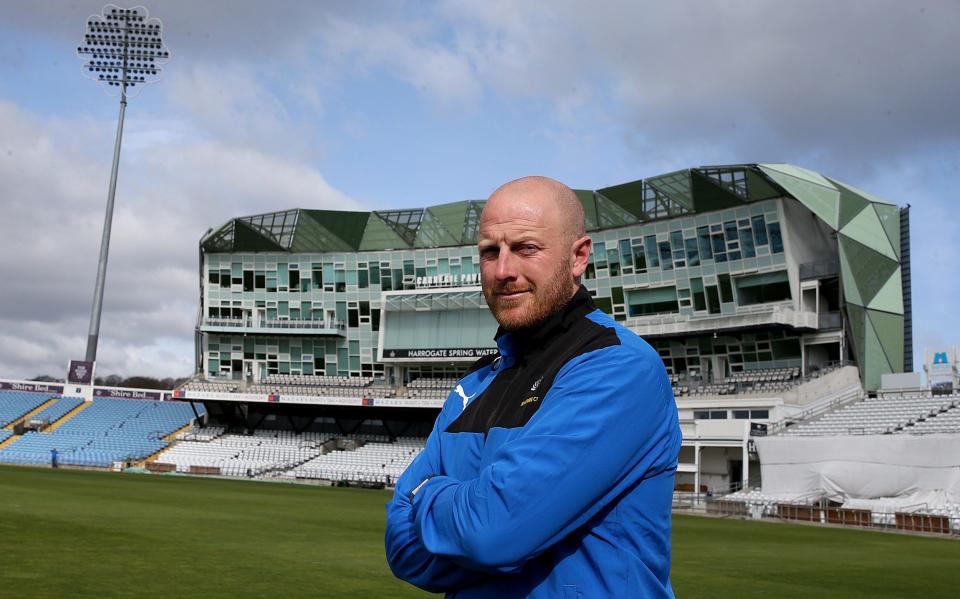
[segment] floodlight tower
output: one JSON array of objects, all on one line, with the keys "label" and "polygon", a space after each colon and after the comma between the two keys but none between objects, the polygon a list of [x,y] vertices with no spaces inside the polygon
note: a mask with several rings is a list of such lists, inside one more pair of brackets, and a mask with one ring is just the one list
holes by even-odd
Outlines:
[{"label": "floodlight tower", "polygon": [[77,49],[78,55],[84,60],[83,71],[86,76],[103,84],[108,93],[119,94],[120,106],[108,195],[85,359],[92,363],[96,358],[115,195],[124,118],[128,95],[133,96],[146,84],[158,81],[162,71],[160,66],[169,60],[170,54],[163,41],[162,22],[149,14],[144,6],[126,9],[108,3],[102,10],[102,14],[90,16],[87,20],[84,41]]}]

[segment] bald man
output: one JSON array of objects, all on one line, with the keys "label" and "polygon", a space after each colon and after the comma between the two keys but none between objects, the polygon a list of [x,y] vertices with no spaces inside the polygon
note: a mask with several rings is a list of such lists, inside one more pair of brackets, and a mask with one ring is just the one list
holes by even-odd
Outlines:
[{"label": "bald man", "polygon": [[499,354],[478,360],[452,390],[422,452],[400,478],[387,511],[386,550],[394,574],[422,589],[458,598],[524,597],[563,598],[602,597],[673,597],[669,581],[671,500],[681,438],[673,394],[661,359],[648,344],[595,307],[580,280],[586,269],[592,244],[584,229],[583,209],[573,190],[550,178],[528,177],[505,184],[491,195],[482,213],[478,243],[482,288],[487,304],[500,326],[496,338]]}]

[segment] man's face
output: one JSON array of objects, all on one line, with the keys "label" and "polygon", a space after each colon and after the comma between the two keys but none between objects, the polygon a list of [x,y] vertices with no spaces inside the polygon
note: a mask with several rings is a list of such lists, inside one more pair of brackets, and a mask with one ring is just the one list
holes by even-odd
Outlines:
[{"label": "man's face", "polygon": [[494,317],[505,330],[510,331],[537,326],[563,307],[578,288],[571,271],[572,240],[563,231],[561,216],[548,196],[531,192],[523,193],[506,191],[491,198],[485,207],[481,218],[478,244],[481,270],[482,289],[487,303]]}]

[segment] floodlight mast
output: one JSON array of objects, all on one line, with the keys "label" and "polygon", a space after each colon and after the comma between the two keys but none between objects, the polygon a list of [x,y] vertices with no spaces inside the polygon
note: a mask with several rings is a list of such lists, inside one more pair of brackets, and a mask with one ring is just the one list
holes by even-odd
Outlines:
[{"label": "floodlight mast", "polygon": [[85,60],[83,67],[85,75],[105,85],[108,91],[119,91],[120,105],[108,195],[86,351],[86,361],[95,363],[97,351],[117,180],[124,120],[129,87],[139,91],[136,86],[158,81],[162,71],[160,66],[169,60],[169,52],[163,41],[161,20],[151,17],[144,6],[126,9],[108,3],[102,10],[102,14],[88,17],[83,45],[77,48],[78,55]]}]

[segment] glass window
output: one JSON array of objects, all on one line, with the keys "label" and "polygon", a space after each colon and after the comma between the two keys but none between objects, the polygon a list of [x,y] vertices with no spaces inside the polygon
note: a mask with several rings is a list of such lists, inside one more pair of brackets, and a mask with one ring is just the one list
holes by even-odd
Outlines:
[{"label": "glass window", "polygon": [[697,235],[700,255],[703,260],[707,260],[713,258],[709,228],[705,226],[697,227]]},{"label": "glass window", "polygon": [[594,256],[594,263],[596,268],[598,269],[607,267],[607,255],[605,245],[602,241],[595,244],[593,248]]},{"label": "glass window", "polygon": [[740,246],[742,254],[744,258],[752,258],[756,256],[753,237],[750,228],[744,228],[739,230]]},{"label": "glass window", "polygon": [[781,234],[780,226],[778,222],[768,223],[769,242],[772,253],[783,253],[783,244]]},{"label": "glass window", "polygon": [[698,241],[694,238],[685,239],[687,267],[691,267],[698,266],[700,263],[698,248]]},{"label": "glass window", "polygon": [[[678,312],[678,305],[676,289],[672,287],[667,287],[633,290],[628,291],[626,300],[629,306],[629,315],[635,317]],[[601,308],[599,300],[604,298],[598,298],[596,304]]]},{"label": "glass window", "polygon": [[723,420],[727,419],[727,410],[710,410],[710,419],[714,419]]},{"label": "glass window", "polygon": [[752,218],[752,226],[755,244],[757,246],[762,246],[767,245],[768,241],[764,216],[762,215],[757,215]]},{"label": "glass window", "polygon": [[733,410],[733,419],[749,419],[750,415],[750,410]]},{"label": "glass window", "polygon": [[648,266],[651,268],[659,268],[660,264],[658,255],[658,251],[656,237],[651,235],[649,235],[644,238],[646,256],[648,261]]},{"label": "glass window", "polygon": [[684,244],[683,235],[682,231],[672,231],[670,235],[670,240],[672,247],[673,251],[680,251],[684,250]]},{"label": "glass window", "polygon": [[720,304],[717,286],[713,285],[706,286],[706,291],[708,308],[708,312],[712,314],[721,313]]},{"label": "glass window", "polygon": [[620,240],[619,245],[621,260],[624,266],[630,266],[632,259],[631,248],[629,239]]},{"label": "glass window", "polygon": [[713,250],[713,257],[716,262],[727,262],[726,251],[726,246],[723,234],[718,232],[711,235]]},{"label": "glass window", "polygon": [[694,410],[694,419],[701,420],[710,419],[710,412],[707,410]]},{"label": "glass window", "polygon": [[738,239],[737,223],[734,221],[728,221],[724,223],[724,228],[725,238],[727,242],[737,241]]},{"label": "glass window", "polygon": [[637,273],[645,273],[647,269],[647,265],[644,250],[642,245],[632,245],[634,267]]},{"label": "glass window", "polygon": [[691,290],[693,295],[694,309],[696,311],[705,311],[707,308],[703,282],[702,278],[690,278]]},{"label": "glass window", "polygon": [[671,247],[669,242],[663,241],[665,242],[659,242],[659,256],[662,270],[671,270],[673,267],[671,253]]},{"label": "glass window", "polygon": [[721,301],[724,303],[729,303],[734,301],[730,274],[718,274],[718,284],[720,292]]},{"label": "glass window", "polygon": [[769,419],[769,410],[763,409],[765,410],[751,410],[750,413],[751,418],[762,419]]}]

